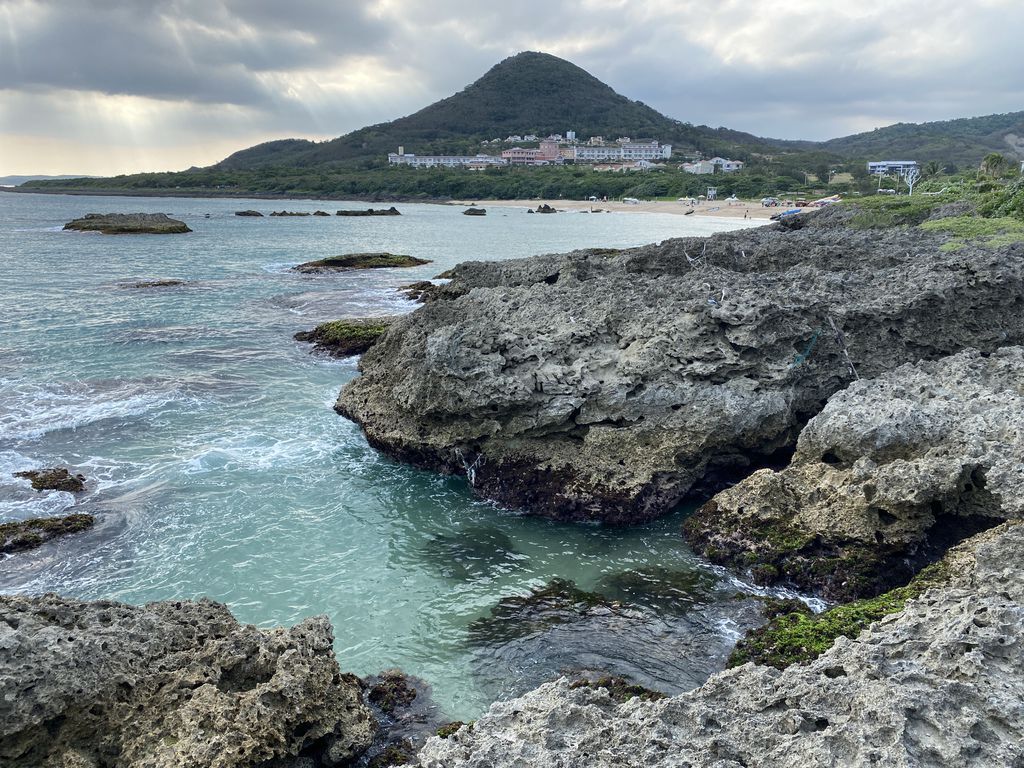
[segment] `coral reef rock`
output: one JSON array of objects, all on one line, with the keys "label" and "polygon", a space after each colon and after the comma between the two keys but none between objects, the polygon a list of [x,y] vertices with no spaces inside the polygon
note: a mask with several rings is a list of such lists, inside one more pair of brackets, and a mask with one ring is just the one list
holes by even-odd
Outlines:
[{"label": "coral reef rock", "polygon": [[692,545],[715,562],[735,566],[752,566],[753,575],[761,582],[788,581],[804,588],[822,588],[827,596],[842,599],[874,594],[908,580],[920,558],[931,561],[952,542],[1006,519],[1024,517],[1024,347],[1006,347],[986,356],[973,349],[936,361],[905,365],[871,380],[859,380],[832,397],[824,409],[802,431],[792,463],[782,471],[760,470],[712,499],[685,522],[684,531]]},{"label": "coral reef rock", "polygon": [[50,595],[39,597],[0,597],[0,765],[89,768],[105,766],[145,766],[167,768],[284,765],[344,765],[370,745],[374,727],[357,678],[340,673],[333,651],[331,626],[325,617],[310,618],[289,629],[262,630],[238,623],[224,606],[210,601],[156,602],[138,608],[113,602],[82,602]]},{"label": "coral reef rock", "polygon": [[509,261],[461,263],[425,305],[399,322],[360,360],[361,375],[342,390],[336,410],[361,424],[371,444],[396,458],[438,471],[465,474],[481,496],[559,519],[634,522],[660,516],[690,494],[706,495],[758,468],[786,463],[802,426],[857,375],[870,378],[909,362],[940,358],[972,346],[984,352],[1024,342],[1024,244],[940,250],[946,236],[916,229],[858,230],[848,226],[849,212],[838,208],[804,215],[802,221],[624,250],[595,249]]},{"label": "coral reef rock", "polygon": [[575,687],[564,678],[517,699],[496,703],[482,717],[445,738],[431,738],[418,755],[421,768],[515,768],[530,766],[607,768],[629,766],[648,768],[739,768],[743,766],[774,766],[778,768],[889,766],[893,768],[962,768],[1024,765],[1024,583],[1019,566],[1024,550],[1024,525],[1006,524],[970,539],[947,558],[954,573],[950,581],[909,602],[903,611],[873,625],[854,639],[843,638],[815,661],[781,670],[749,664],[718,674],[694,692],[652,702],[636,697],[620,703],[604,688]]}]

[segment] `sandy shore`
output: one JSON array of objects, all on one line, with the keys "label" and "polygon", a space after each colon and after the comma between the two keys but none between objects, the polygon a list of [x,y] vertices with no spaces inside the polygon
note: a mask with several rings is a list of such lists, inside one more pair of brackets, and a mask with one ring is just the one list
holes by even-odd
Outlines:
[{"label": "sandy shore", "polygon": [[495,200],[453,201],[449,204],[463,206],[533,208],[545,203],[559,210],[658,213],[684,215],[693,210],[693,215],[747,219],[766,219],[784,209],[763,207],[759,201],[742,201],[732,202],[724,201],[700,202],[692,207],[687,203],[675,201],[643,201],[633,204],[616,201],[596,202],[561,200]]}]

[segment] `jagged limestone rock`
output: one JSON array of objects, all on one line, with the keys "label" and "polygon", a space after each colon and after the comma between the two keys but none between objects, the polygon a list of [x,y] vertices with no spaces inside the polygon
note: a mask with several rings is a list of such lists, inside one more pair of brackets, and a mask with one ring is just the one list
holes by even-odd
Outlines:
[{"label": "jagged limestone rock", "polygon": [[326,765],[339,764],[361,753],[371,742],[373,726],[356,678],[340,673],[333,651],[331,626],[325,617],[310,618],[289,629],[262,630],[236,622],[226,607],[208,600],[152,603],[138,608],[110,601],[86,602],[49,595],[38,597],[0,597],[0,765],[91,768],[114,765],[163,768],[254,766],[312,753]]},{"label": "jagged limestone rock", "polygon": [[973,349],[933,362],[905,365],[871,380],[859,380],[831,398],[827,406],[802,431],[792,463],[782,471],[761,470],[716,496],[683,525],[689,542],[714,561],[733,566],[750,567],[764,584],[785,579],[805,588],[822,588],[827,596],[843,599],[874,594],[908,580],[919,555],[927,559],[929,538],[938,537],[939,551],[951,541],[1007,519],[1024,517],[1024,347],[1006,347],[986,356]]},{"label": "jagged limestone rock", "polygon": [[336,409],[360,423],[372,445],[397,458],[437,471],[467,474],[478,493],[504,504],[563,519],[632,522],[661,515],[692,491],[706,492],[788,455],[805,421],[822,409],[826,398],[853,381],[850,361],[862,377],[871,377],[921,358],[936,359],[971,346],[987,351],[1024,341],[1024,245],[940,251],[945,236],[914,230],[861,231],[846,227],[847,210],[810,214],[806,221],[622,251],[601,249],[491,263],[462,263],[426,305],[400,321],[360,362],[361,375],[341,393]]},{"label": "jagged limestone rock", "polygon": [[742,766],[809,767],[963,768],[1024,765],[1024,579],[1019,568],[1024,549],[1024,525],[1006,524],[967,541],[946,557],[953,577],[945,586],[934,588],[852,640],[843,638],[814,662],[781,670],[750,664],[720,673],[692,693],[654,702],[635,698],[619,704],[605,690],[575,687],[565,678],[514,700],[496,703],[477,722],[443,738],[431,738],[419,754],[421,768],[517,768],[524,766],[611,768],[738,768]]}]

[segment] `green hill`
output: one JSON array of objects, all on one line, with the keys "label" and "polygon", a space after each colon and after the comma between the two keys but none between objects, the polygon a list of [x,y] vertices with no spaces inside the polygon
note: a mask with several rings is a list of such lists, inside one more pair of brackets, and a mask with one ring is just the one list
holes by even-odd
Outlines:
[{"label": "green hill", "polygon": [[645,104],[627,99],[573,63],[544,53],[524,52],[502,61],[462,91],[408,116],[385,123],[369,126],[327,142],[317,143],[298,140],[273,141],[237,152],[217,165],[225,169],[248,169],[270,166],[296,166],[344,163],[369,157],[381,158],[401,145],[416,153],[479,152],[481,140],[531,134],[541,136],[575,130],[582,139],[596,134],[611,139],[621,136],[654,138],[697,151],[745,156],[752,151],[771,149],[762,139],[740,132],[686,124],[665,116]]},{"label": "green hill", "polygon": [[996,152],[1019,159],[1024,159],[1024,112],[1010,113],[917,124],[901,123],[824,142],[818,145],[823,150],[848,158],[909,159],[925,162],[933,160],[943,163],[954,163],[961,166],[976,166],[987,153]]}]

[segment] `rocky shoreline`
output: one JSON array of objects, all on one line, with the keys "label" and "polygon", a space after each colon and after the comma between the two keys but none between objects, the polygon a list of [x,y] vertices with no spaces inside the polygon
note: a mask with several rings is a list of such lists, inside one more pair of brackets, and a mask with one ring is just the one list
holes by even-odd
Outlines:
[{"label": "rocky shoreline", "polygon": [[620,251],[599,249],[513,261],[463,263],[419,311],[397,321],[360,362],[361,374],[340,395],[336,410],[359,423],[371,444],[397,459],[437,471],[466,475],[478,494],[505,505],[564,520],[634,523],[660,516],[684,499],[705,496],[764,466],[783,466],[795,448],[799,431],[830,397],[859,377],[872,378],[906,363],[938,359],[972,346],[984,354],[1024,340],[1024,266],[1020,243],[995,249],[975,245],[944,251],[948,237],[916,229],[863,230],[849,227],[850,211],[837,208],[782,225]]},{"label": "rocky shoreline", "polygon": [[[0,763],[86,767],[116,765],[184,766],[497,768],[529,766],[791,766],[828,765],[959,766],[1024,764],[1024,585],[1019,566],[1024,539],[1024,243],[963,242],[917,227],[864,228],[856,208],[838,207],[762,229],[627,249],[591,249],[506,262],[470,262],[446,273],[449,283],[411,285],[424,305],[411,315],[335,322],[295,337],[336,355],[361,354],[360,375],[341,391],[335,410],[359,423],[371,445],[400,460],[443,473],[464,475],[476,492],[503,505],[559,520],[629,524],[652,520],[687,499],[703,502],[678,532],[705,558],[761,585],[793,587],[839,604],[815,616],[798,602],[767,602],[764,624],[739,641],[724,672],[726,650],[675,642],[675,654],[703,654],[714,663],[684,694],[666,696],[599,669],[583,679],[562,678],[492,708],[473,724],[451,723],[420,745],[439,723],[423,687],[395,670],[364,681],[340,671],[327,618],[311,618],[289,629],[261,630],[238,623],[224,606],[209,601],[152,603],[141,607],[47,596],[0,599]],[[501,641],[512,658],[552,652],[563,624],[585,632],[613,616],[623,654],[641,623],[628,600],[608,596],[647,576],[623,573],[600,594],[557,579],[527,596],[509,596],[467,628],[467,643]],[[687,600],[699,600],[708,587],[667,563],[656,579],[677,579]],[[965,211],[927,211],[935,220]]]}]

